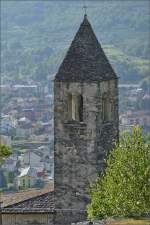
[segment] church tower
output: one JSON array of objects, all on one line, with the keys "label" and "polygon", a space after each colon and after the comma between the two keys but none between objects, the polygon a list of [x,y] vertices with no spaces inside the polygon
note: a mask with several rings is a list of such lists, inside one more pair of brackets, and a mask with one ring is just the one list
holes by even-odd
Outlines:
[{"label": "church tower", "polygon": [[91,183],[93,183],[104,167],[104,159],[109,150],[111,150],[113,142],[118,139],[118,79],[107,58],[102,48],[95,35],[86,15],[78,31],[55,77],[54,84],[54,183],[55,205],[56,216],[55,217],[55,224],[60,225],[60,224],[67,225],[73,222],[85,220],[86,214],[86,207],[89,202],[88,190]]}]

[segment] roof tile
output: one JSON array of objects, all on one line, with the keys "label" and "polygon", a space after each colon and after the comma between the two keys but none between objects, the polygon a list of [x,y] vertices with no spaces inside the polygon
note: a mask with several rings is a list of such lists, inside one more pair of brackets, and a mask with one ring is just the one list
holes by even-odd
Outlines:
[{"label": "roof tile", "polygon": [[45,193],[41,195],[31,198],[28,199],[11,205],[4,207],[2,210],[3,213],[23,213],[30,212],[28,213],[35,212],[52,212],[54,208],[54,193],[53,191],[51,192]]},{"label": "roof tile", "polygon": [[67,53],[65,58],[58,71],[58,72],[55,77],[55,81],[61,81],[80,82],[84,81],[82,82],[100,81],[107,80],[116,79],[117,77],[108,60],[100,44],[97,39],[89,22],[86,15],[85,15],[84,19]]}]

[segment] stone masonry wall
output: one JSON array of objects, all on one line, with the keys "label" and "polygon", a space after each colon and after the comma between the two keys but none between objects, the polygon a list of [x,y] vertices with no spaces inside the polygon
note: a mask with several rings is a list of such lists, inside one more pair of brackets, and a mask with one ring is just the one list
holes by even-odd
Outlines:
[{"label": "stone masonry wall", "polygon": [[105,225],[106,223],[106,221],[104,220],[100,220],[102,221],[95,221],[93,222],[87,221],[75,223],[72,223],[72,225]]},{"label": "stone masonry wall", "polygon": [[[104,164],[104,159],[106,154],[112,147],[112,142],[118,138],[118,97],[117,80],[113,80],[96,83],[83,83],[55,82],[54,89],[54,125],[55,129],[54,133],[55,137],[54,144],[54,158],[55,172],[54,176],[55,204],[55,209],[85,210],[86,210],[86,206],[90,201],[88,194],[88,191],[91,183],[94,182],[99,173],[102,171]],[[68,94],[79,94],[83,96],[83,122],[72,121],[68,121],[67,108]],[[104,93],[109,93],[113,102],[114,118],[108,122],[102,120],[102,97]],[[81,221],[76,218],[76,221]]]},{"label": "stone masonry wall", "polygon": [[57,211],[54,215],[54,219],[53,221],[54,225],[69,225],[73,222],[84,221],[86,217],[87,217],[85,212],[77,210],[76,211],[68,210],[61,210]]}]

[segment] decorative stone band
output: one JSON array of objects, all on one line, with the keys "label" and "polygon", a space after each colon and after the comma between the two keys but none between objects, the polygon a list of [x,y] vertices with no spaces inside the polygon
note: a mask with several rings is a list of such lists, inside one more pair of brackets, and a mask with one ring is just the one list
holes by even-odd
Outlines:
[{"label": "decorative stone band", "polygon": [[57,212],[75,212],[86,213],[86,210],[72,209],[56,209],[55,207],[54,211]]},{"label": "decorative stone band", "polygon": [[48,208],[18,208],[14,207],[16,208],[2,208],[2,214],[13,214],[11,213],[18,214],[28,214],[32,213],[30,214],[35,213],[35,214],[38,213],[36,214],[45,213],[54,213],[55,211],[54,209]]}]

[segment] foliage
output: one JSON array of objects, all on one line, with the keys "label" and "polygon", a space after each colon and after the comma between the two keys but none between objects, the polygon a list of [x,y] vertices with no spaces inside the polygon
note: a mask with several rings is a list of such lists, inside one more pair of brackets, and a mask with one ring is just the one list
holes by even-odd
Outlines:
[{"label": "foliage", "polygon": [[145,137],[145,141],[150,147],[150,133],[149,131]]},{"label": "foliage", "polygon": [[150,185],[149,181],[150,169],[149,163],[150,161],[150,146],[147,138],[147,143],[142,135],[142,129],[135,127],[132,134],[126,133],[121,137],[120,141],[110,153],[107,160],[107,166],[104,173],[98,178],[95,184],[91,188],[90,194],[91,196],[91,204],[88,205],[88,212],[89,218],[100,218],[110,216],[127,216],[135,214],[139,214],[144,213],[150,211]]},{"label": "foliage", "polygon": [[150,219],[146,218],[142,218],[138,219],[123,219],[119,220],[121,219],[114,220],[110,222],[110,220],[107,224],[106,222],[106,225],[149,225],[150,223]]},{"label": "foliage", "polygon": [[11,155],[12,153],[11,149],[7,146],[3,144],[0,144],[0,162],[1,164],[2,160]]},{"label": "foliage", "polygon": [[[3,1],[1,13],[2,15],[1,27],[2,39],[2,75],[13,80],[16,79],[22,81],[32,79],[46,81],[50,75],[56,72],[75,33],[83,18],[82,1],[30,1],[27,5],[25,1]],[[123,82],[128,82],[132,81],[137,82],[148,76],[149,44],[149,0],[140,1],[136,0],[132,1],[125,1],[119,0],[117,1],[88,1],[88,16],[98,37],[102,44],[102,48],[106,46],[106,51],[116,71]]]}]

